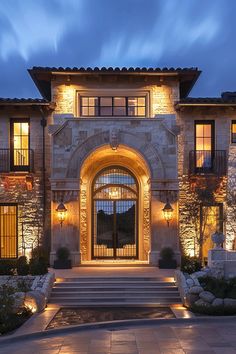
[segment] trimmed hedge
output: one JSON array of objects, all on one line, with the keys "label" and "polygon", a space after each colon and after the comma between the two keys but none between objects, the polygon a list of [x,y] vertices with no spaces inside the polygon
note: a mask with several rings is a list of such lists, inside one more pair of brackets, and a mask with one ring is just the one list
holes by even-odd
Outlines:
[{"label": "trimmed hedge", "polygon": [[14,275],[16,273],[17,263],[17,259],[3,259],[1,260],[0,261],[0,275]]},{"label": "trimmed hedge", "polygon": [[215,297],[220,298],[229,298],[236,299],[236,277],[231,279],[225,279],[221,278],[221,279],[216,278],[207,276],[207,277],[200,278],[198,279],[201,285],[204,289],[205,290],[211,292]]},{"label": "trimmed hedge", "polygon": [[202,267],[201,261],[196,257],[184,256],[182,256],[181,261],[181,271],[185,272],[186,273],[191,274],[195,272],[200,271]]},{"label": "trimmed hedge", "polygon": [[211,315],[213,316],[236,315],[236,306],[226,306],[228,307],[222,306],[202,306],[194,304],[193,304],[190,309],[192,312],[200,314]]}]

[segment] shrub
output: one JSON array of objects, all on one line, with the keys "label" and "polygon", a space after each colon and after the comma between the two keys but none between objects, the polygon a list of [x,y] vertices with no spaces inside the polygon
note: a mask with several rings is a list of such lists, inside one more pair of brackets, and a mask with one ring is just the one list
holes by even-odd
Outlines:
[{"label": "shrub", "polygon": [[181,261],[181,270],[184,272],[191,274],[195,272],[200,271],[202,267],[201,262],[197,257],[182,256]]},{"label": "shrub", "polygon": [[204,290],[212,292],[216,297],[221,298],[231,298],[236,299],[236,278],[233,278],[229,280],[225,279],[220,279],[213,277],[211,277],[207,276],[209,277],[199,278],[199,280],[201,285],[204,289]]},{"label": "shrub", "polygon": [[217,316],[231,315],[235,315],[236,313],[236,306],[230,306],[226,307],[222,305],[223,306],[206,306],[193,304],[190,309],[192,311],[195,313],[210,315]]},{"label": "shrub", "polygon": [[31,254],[31,258],[36,258],[43,257],[47,262],[49,265],[49,252],[42,246],[38,246],[33,249],[32,250]]},{"label": "shrub", "polygon": [[28,275],[29,273],[29,265],[26,257],[24,256],[22,256],[17,259],[17,274],[20,275]]},{"label": "shrub", "polygon": [[69,256],[70,256],[70,252],[68,248],[64,247],[60,247],[60,249],[59,247],[56,253],[58,261],[59,260],[63,261],[68,260]]},{"label": "shrub", "polygon": [[48,273],[48,264],[47,260],[43,257],[36,257],[38,258],[33,258],[31,259],[29,264],[30,274],[33,275],[42,275]]},{"label": "shrub", "polygon": [[174,256],[174,252],[172,248],[170,247],[166,247],[162,248],[162,249],[160,253],[161,259],[166,260],[172,260]]},{"label": "shrub", "polygon": [[0,275],[14,275],[16,268],[16,262],[17,262],[14,258],[14,260],[3,259],[1,260],[0,261]]},{"label": "shrub", "polygon": [[0,286],[0,305],[1,303],[0,310],[0,323],[2,323],[9,320],[8,319],[9,315],[13,312],[14,300],[15,299],[11,296],[14,292],[15,291],[14,288],[5,284],[4,284]]}]

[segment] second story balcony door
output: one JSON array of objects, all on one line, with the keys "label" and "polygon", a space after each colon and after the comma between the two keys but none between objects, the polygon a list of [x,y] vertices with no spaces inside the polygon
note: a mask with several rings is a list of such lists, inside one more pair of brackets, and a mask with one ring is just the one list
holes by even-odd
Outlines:
[{"label": "second story balcony door", "polygon": [[195,121],[195,166],[196,172],[201,172],[205,173],[207,172],[211,172],[213,168],[214,153],[215,149],[214,138],[214,121]]},{"label": "second story balcony door", "polygon": [[29,150],[29,119],[11,119],[10,132],[11,141],[10,152],[10,163],[12,171],[25,171],[29,170],[30,165]]}]

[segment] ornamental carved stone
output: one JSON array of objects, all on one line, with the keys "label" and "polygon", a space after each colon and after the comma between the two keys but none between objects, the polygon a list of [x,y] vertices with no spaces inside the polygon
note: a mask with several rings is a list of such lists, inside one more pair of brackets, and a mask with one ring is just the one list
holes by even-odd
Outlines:
[{"label": "ornamental carved stone", "polygon": [[117,150],[117,149],[119,145],[119,130],[114,128],[110,131],[110,145],[112,149],[113,150]]}]

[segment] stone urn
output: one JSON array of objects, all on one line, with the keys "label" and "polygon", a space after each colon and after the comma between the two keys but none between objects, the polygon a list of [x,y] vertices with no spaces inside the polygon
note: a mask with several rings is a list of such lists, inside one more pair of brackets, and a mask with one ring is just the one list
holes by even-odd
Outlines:
[{"label": "stone urn", "polygon": [[214,244],[215,244],[215,248],[222,248],[222,245],[225,240],[225,237],[223,233],[221,232],[216,231],[214,234],[212,234],[211,238]]}]

